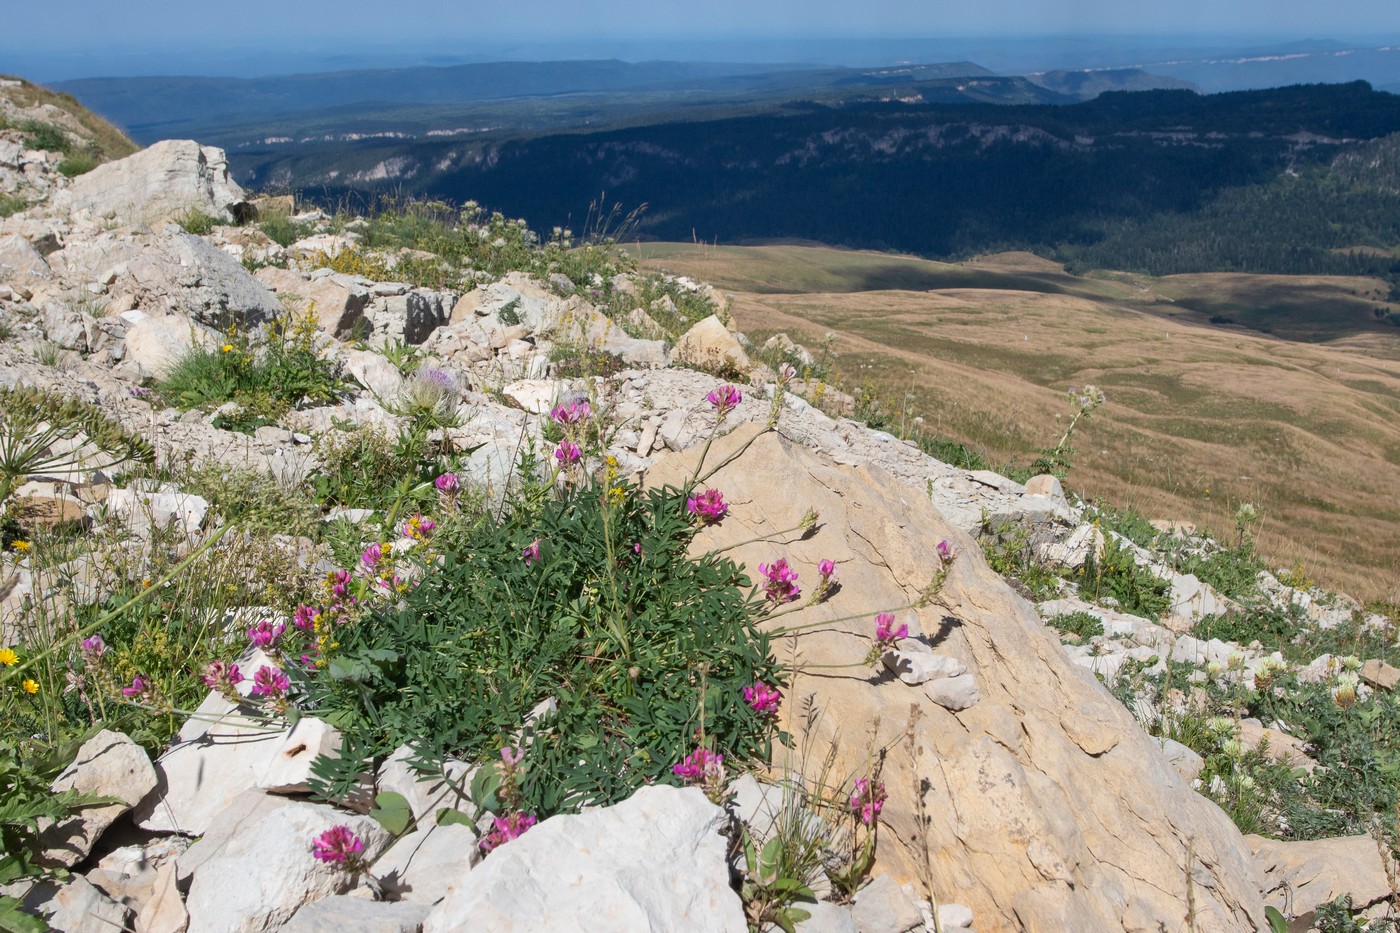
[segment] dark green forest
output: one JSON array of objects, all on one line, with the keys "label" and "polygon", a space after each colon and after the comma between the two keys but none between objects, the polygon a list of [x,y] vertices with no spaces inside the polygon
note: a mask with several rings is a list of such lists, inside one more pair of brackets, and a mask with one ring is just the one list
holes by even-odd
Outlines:
[{"label": "dark green forest", "polygon": [[[1400,98],[1356,82],[1207,95],[1181,90],[1106,93],[1091,102],[1068,105],[913,104],[896,102],[785,105],[760,114],[501,140],[472,147],[443,143],[343,146],[338,157],[350,163],[396,155],[402,169],[385,182],[306,186],[303,193],[335,205],[352,204],[386,191],[456,201],[474,200],[543,229],[583,226],[591,202],[647,207],[631,237],[737,243],[788,238],[952,259],[1002,249],[1030,249],[1069,264],[1072,270],[1111,268],[1154,274],[1212,271],[1378,275],[1400,284],[1400,266],[1390,252],[1400,238]],[[272,170],[257,181],[276,181]]]}]

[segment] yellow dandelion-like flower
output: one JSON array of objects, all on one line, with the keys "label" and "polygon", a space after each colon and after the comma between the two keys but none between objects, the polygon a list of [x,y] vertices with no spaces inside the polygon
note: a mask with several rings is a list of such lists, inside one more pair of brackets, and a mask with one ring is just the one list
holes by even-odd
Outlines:
[{"label": "yellow dandelion-like flower", "polygon": [[16,540],[11,543],[11,547],[14,551],[22,553],[28,552],[31,548],[30,542],[23,540]]},{"label": "yellow dandelion-like flower", "polygon": [[17,653],[11,648],[0,649],[0,664],[7,667],[14,666],[19,660]]},{"label": "yellow dandelion-like flower", "polygon": [[152,582],[150,577],[144,577],[141,582],[142,588],[148,588],[152,586]]},{"label": "yellow dandelion-like flower", "polygon": [[222,352],[227,353],[232,352],[234,349],[233,345],[229,344],[222,345]]},{"label": "yellow dandelion-like flower", "polygon": [[31,695],[37,694],[39,690],[39,684],[34,680],[26,678],[26,679],[22,681],[21,688],[27,693]]}]

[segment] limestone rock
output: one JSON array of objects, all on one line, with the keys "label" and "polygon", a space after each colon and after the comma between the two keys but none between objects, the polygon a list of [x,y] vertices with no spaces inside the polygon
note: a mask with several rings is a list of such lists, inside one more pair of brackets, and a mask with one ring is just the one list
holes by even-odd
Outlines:
[{"label": "limestone rock", "polygon": [[1194,781],[1200,774],[1204,766],[1204,759],[1194,751],[1185,745],[1172,739],[1160,738],[1160,742],[1164,756],[1184,779],[1189,782]]},{"label": "limestone rock", "polygon": [[370,298],[369,290],[349,276],[336,275],[313,280],[295,271],[268,266],[254,273],[257,280],[277,293],[293,313],[299,315],[313,313],[322,332],[341,339],[348,339],[362,319]]},{"label": "limestone rock", "polygon": [[373,872],[386,891],[403,900],[429,906],[435,904],[464,883],[467,875],[482,859],[478,836],[472,828],[461,824],[420,824],[419,828],[398,840],[374,865]]},{"label": "limestone rock", "polygon": [[[1089,673],[1069,663],[1055,633],[986,564],[977,545],[940,515],[923,486],[904,486],[881,468],[841,468],[785,439],[787,413],[775,433],[746,424],[714,442],[705,462],[725,465],[708,480],[732,503],[762,503],[762,509],[732,507],[724,522],[704,529],[693,544],[697,552],[720,547],[754,573],[758,563],[785,556],[808,588],[821,558],[841,565],[841,590],[828,601],[782,615],[782,626],[812,625],[797,642],[798,691],[826,712],[809,740],[808,759],[819,760],[839,732],[835,773],[859,774],[868,767],[867,743],[891,747],[882,777],[888,791],[876,869],[904,879],[922,875],[917,849],[894,843],[926,834],[933,859],[931,885],[971,908],[983,929],[1142,930],[1179,926],[1191,851],[1198,931],[1229,931],[1265,928],[1259,874],[1237,829],[1219,808],[1193,791],[1126,711]],[[976,704],[955,712],[919,695],[940,679],[912,689],[895,679],[846,669],[829,673],[819,665],[850,665],[867,649],[870,626],[836,620],[877,607],[906,605],[927,586],[936,568],[930,557],[941,538],[961,548],[933,605],[909,613],[936,652],[960,660],[982,695]],[[655,462],[645,477],[648,485],[678,484],[695,471],[696,450]],[[796,526],[808,508],[820,513],[820,526],[810,537],[771,544],[777,532]],[[927,829],[920,829],[914,787],[923,787]],[[879,731],[863,743],[849,737],[868,734],[878,719]],[[919,718],[909,725],[911,702],[919,705]],[[648,374],[649,393],[662,374]],[[913,733],[913,755],[903,736]],[[1014,487],[994,495],[1021,495]]]},{"label": "limestone rock", "polygon": [[378,398],[387,402],[397,399],[404,383],[404,376],[379,352],[350,348],[345,348],[341,350],[346,375],[356,380]]},{"label": "limestone rock", "polygon": [[1360,676],[1363,681],[1375,688],[1394,691],[1400,684],[1400,670],[1384,661],[1376,659],[1370,659],[1364,662],[1360,670]]},{"label": "limestone rock", "polygon": [[202,497],[173,490],[148,491],[136,488],[112,489],[107,498],[107,507],[114,517],[136,526],[152,526],[164,529],[176,526],[187,536],[195,535],[202,526],[209,509],[209,502]]},{"label": "limestone rock", "polygon": [[345,871],[312,858],[312,840],[337,825],[347,825],[364,843],[363,857],[372,862],[387,846],[391,836],[374,820],[318,804],[294,801],[276,809],[228,840],[220,852],[195,871],[185,903],[189,916],[189,933],[261,933],[278,929],[308,902],[349,890],[354,882]]},{"label": "limestone rock", "polygon": [[84,793],[118,798],[121,802],[102,806],[88,807],[42,831],[43,860],[53,865],[72,866],[87,856],[100,835],[119,817],[141,801],[157,784],[156,773],[145,751],[124,734],[104,729],[81,746],[73,762],[52,784],[53,791],[75,790]]},{"label": "limestone rock", "polygon": [[332,895],[311,903],[299,910],[291,920],[280,928],[280,933],[405,933],[418,933],[430,907],[416,903],[372,901],[350,895]]},{"label": "limestone rock", "polygon": [[668,930],[743,932],[746,928],[742,905],[729,884],[725,839],[720,835],[725,813],[708,802],[697,789],[654,785],[642,788],[620,805],[578,814],[554,816],[493,852],[435,908],[424,924],[424,933],[443,933],[471,929],[563,930],[620,933]]},{"label": "limestone rock", "polygon": [[197,341],[202,345],[211,340],[185,317],[175,314],[155,316],[134,309],[121,314],[128,324],[124,337],[125,358],[135,367],[138,378],[163,377],[185,352],[191,349]]},{"label": "limestone rock", "polygon": [[1360,910],[1391,896],[1391,890],[1376,842],[1369,834],[1308,841],[1282,841],[1251,835],[1246,837],[1253,851],[1256,862],[1267,882],[1264,889],[1267,902],[1291,918],[1305,918],[1320,905],[1344,894],[1351,894],[1354,909]]},{"label": "limestone rock", "polygon": [[672,352],[673,358],[699,366],[717,369],[728,362],[742,370],[748,370],[752,364],[742,345],[715,315],[711,315],[698,322],[679,337]]},{"label": "limestone rock", "polygon": [[473,768],[460,761],[450,760],[445,763],[445,774],[422,773],[411,766],[412,752],[408,746],[401,746],[380,766],[375,783],[379,790],[400,793],[407,800],[415,820],[421,824],[433,822],[441,809],[450,809],[473,814],[476,809],[467,792],[475,772]]},{"label": "limestone rock", "polygon": [[52,900],[42,906],[41,910],[46,914],[49,927],[54,933],[89,933],[96,930],[123,930],[128,928],[132,913],[128,907],[113,900],[81,876],[74,876],[59,890]]},{"label": "limestone rock", "polygon": [[923,919],[918,906],[889,874],[878,874],[856,894],[855,903],[851,912],[860,933],[906,933],[916,927],[922,927]]},{"label": "limestone rock", "polygon": [[17,234],[0,235],[0,280],[9,283],[16,281],[47,279],[51,277],[49,266],[40,252],[31,245],[29,241]]},{"label": "limestone rock", "polygon": [[123,159],[105,163],[74,179],[69,189],[54,196],[54,207],[89,214],[94,220],[113,219],[126,226],[150,225],[180,218],[194,211],[230,222],[247,204],[243,190],[230,178],[226,153],[215,147],[204,147],[191,140],[164,140]]},{"label": "limestone rock", "polygon": [[809,918],[796,924],[795,928],[798,933],[860,933],[860,929],[852,915],[850,908],[827,902],[800,902],[795,906],[810,913]]}]

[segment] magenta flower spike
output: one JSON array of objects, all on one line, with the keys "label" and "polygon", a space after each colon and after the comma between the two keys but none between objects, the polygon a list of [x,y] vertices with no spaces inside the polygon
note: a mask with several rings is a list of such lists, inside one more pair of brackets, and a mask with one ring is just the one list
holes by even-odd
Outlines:
[{"label": "magenta flower spike", "polygon": [[745,700],[755,712],[762,716],[776,716],[782,697],[781,693],[777,689],[757,681],[753,686],[744,687],[742,693]]},{"label": "magenta flower spike", "polygon": [[560,465],[566,467],[578,462],[581,457],[582,453],[581,449],[575,444],[568,441],[561,441],[554,454],[555,459],[559,461]]},{"label": "magenta flower spike", "polygon": [[778,371],[779,381],[781,385],[786,386],[797,376],[797,370],[792,364],[784,362],[779,366]]},{"label": "magenta flower spike", "polygon": [[865,826],[873,826],[877,819],[887,798],[886,790],[883,782],[862,778],[855,780],[854,791],[849,799],[850,810]]},{"label": "magenta flower spike", "polygon": [[687,509],[689,513],[695,516],[704,524],[711,524],[719,521],[727,514],[728,504],[724,501],[722,493],[716,489],[709,489],[687,499]]},{"label": "magenta flower spike", "polygon": [[346,866],[353,864],[364,849],[364,843],[347,825],[337,825],[317,836],[312,843],[312,854],[314,858],[327,864]]},{"label": "magenta flower spike", "polygon": [[909,632],[907,623],[901,623],[898,628],[894,627],[895,617],[889,613],[880,613],[875,616],[876,626],[876,643],[882,649],[895,647],[899,639],[908,637]]},{"label": "magenta flower spike", "polygon": [[361,563],[368,570],[373,571],[383,558],[384,552],[383,546],[379,543],[374,543],[365,548],[361,555]]},{"label": "magenta flower spike", "polygon": [[701,785],[709,783],[717,778],[722,779],[723,771],[723,756],[702,747],[698,747],[680,763],[673,766],[672,772],[688,785]]},{"label": "magenta flower spike", "polygon": [[217,689],[232,688],[244,680],[237,664],[230,664],[220,660],[215,660],[208,665],[202,679],[206,686]]},{"label": "magenta flower spike", "polygon": [[313,630],[315,625],[316,618],[320,611],[315,607],[303,604],[298,606],[293,615],[293,624],[298,628],[307,631]]},{"label": "magenta flower spike", "polygon": [[460,482],[458,477],[455,473],[449,472],[439,475],[435,480],[435,486],[439,493],[447,497],[452,497],[457,495],[460,490]]},{"label": "magenta flower spike", "polygon": [[550,417],[558,424],[571,426],[587,420],[592,416],[591,405],[585,400],[575,400],[566,405],[558,405],[551,410]]},{"label": "magenta flower spike", "polygon": [[280,669],[263,664],[254,675],[252,693],[256,695],[275,699],[283,697],[290,688],[290,682],[286,675]]},{"label": "magenta flower spike", "polygon": [[106,651],[105,639],[99,634],[85,639],[81,642],[81,648],[83,653],[90,663],[100,660]]},{"label": "magenta flower spike", "polygon": [[279,642],[286,628],[285,624],[280,622],[274,624],[269,620],[262,620],[253,627],[247,630],[247,635],[251,644],[256,647],[261,648],[271,647]]},{"label": "magenta flower spike", "polygon": [[522,557],[527,565],[532,565],[541,560],[540,543],[541,539],[537,538],[533,541],[522,550]]},{"label": "magenta flower spike", "polygon": [[141,675],[137,675],[129,686],[123,687],[121,691],[124,696],[129,697],[144,697],[150,693],[151,686],[147,678]]},{"label": "magenta flower spike", "polygon": [[764,586],[766,598],[777,603],[796,601],[800,596],[800,589],[796,584],[799,575],[788,565],[786,558],[780,558],[771,565],[760,563],[759,568],[760,574],[768,579]]},{"label": "magenta flower spike", "polygon": [[483,852],[488,853],[510,841],[517,839],[537,823],[536,815],[516,812],[503,817],[497,816],[493,817],[493,828],[479,843]]},{"label": "magenta flower spike", "polygon": [[718,420],[723,420],[725,415],[742,401],[742,392],[733,385],[725,384],[707,394],[707,400],[715,408]]}]

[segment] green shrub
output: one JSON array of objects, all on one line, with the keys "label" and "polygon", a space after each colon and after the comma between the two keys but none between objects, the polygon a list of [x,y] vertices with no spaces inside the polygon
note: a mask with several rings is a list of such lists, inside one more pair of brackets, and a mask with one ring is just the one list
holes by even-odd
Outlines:
[{"label": "green shrub", "polygon": [[1110,534],[1106,539],[1102,553],[1096,557],[1091,551],[1081,572],[1078,587],[1080,593],[1085,599],[1096,602],[1110,596],[1122,611],[1138,615],[1150,619],[1160,619],[1170,604],[1169,584],[1135,562],[1133,552]]},{"label": "green shrub", "polygon": [[[700,732],[730,762],[767,759],[769,724],[743,700],[743,687],[779,681],[766,637],[753,626],[761,607],[740,567],[720,555],[687,556],[694,529],[685,511],[685,496],[673,489],[616,495],[590,481],[535,509],[510,509],[504,517],[444,531],[431,544],[441,558],[391,604],[381,603],[359,621],[336,628],[337,644],[324,670],[308,677],[308,701],[345,736],[339,758],[317,761],[319,791],[333,795],[352,786],[361,770],[405,743],[413,743],[419,761],[430,768],[449,756],[480,763],[495,759],[533,707],[550,698],[558,711],[539,720],[518,744],[526,750],[520,791],[523,807],[540,815],[619,801],[647,782],[675,782],[671,767],[696,747]],[[524,556],[532,541],[539,544],[539,561]]]},{"label": "green shrub", "polygon": [[199,236],[203,236],[212,232],[216,225],[220,223],[218,219],[202,211],[192,208],[184,213],[177,221],[178,225],[188,233]]},{"label": "green shrub", "polygon": [[46,151],[66,153],[70,150],[72,144],[65,132],[60,128],[54,125],[34,120],[29,120],[20,124],[19,129],[28,137],[27,144],[30,148]]},{"label": "green shrub", "polygon": [[28,202],[24,199],[18,196],[12,195],[0,194],[0,219],[5,218],[28,208]]},{"label": "green shrub", "polygon": [[60,173],[69,178],[73,178],[91,171],[99,165],[100,161],[98,157],[88,152],[71,153],[59,163],[58,168]]},{"label": "green shrub", "polygon": [[1045,620],[1047,625],[1065,634],[1070,634],[1084,640],[1104,634],[1104,627],[1101,619],[1086,611],[1080,611],[1057,615]]},{"label": "green shrub", "polygon": [[1024,526],[1014,524],[993,528],[984,523],[980,542],[989,565],[994,571],[1008,579],[1023,596],[1037,602],[1054,597],[1060,593],[1062,580],[1054,569],[1037,559],[1028,532]]},{"label": "green shrub", "polygon": [[321,466],[308,480],[318,500],[325,505],[399,512],[416,507],[426,507],[435,497],[432,481],[444,470],[437,458],[429,454],[425,435],[407,431],[392,439],[368,427],[350,431],[331,432],[318,437],[314,449]]},{"label": "green shrub", "polygon": [[314,225],[296,222],[288,214],[278,212],[269,214],[259,219],[258,226],[261,231],[277,244],[283,247],[288,247],[299,240],[311,235],[314,231]]},{"label": "green shrub", "polygon": [[1252,543],[1247,540],[1237,547],[1216,549],[1207,555],[1194,555],[1177,563],[1177,569],[1182,572],[1193,574],[1225,596],[1237,599],[1256,593],[1258,586],[1258,574],[1265,569],[1264,561],[1256,554]]},{"label": "green shrub", "polygon": [[921,451],[949,465],[972,471],[991,469],[983,457],[963,444],[949,439],[929,437],[920,437],[918,441]]}]

